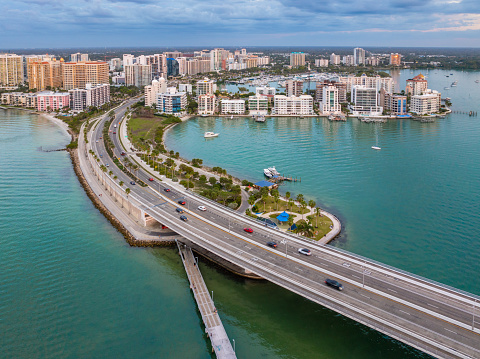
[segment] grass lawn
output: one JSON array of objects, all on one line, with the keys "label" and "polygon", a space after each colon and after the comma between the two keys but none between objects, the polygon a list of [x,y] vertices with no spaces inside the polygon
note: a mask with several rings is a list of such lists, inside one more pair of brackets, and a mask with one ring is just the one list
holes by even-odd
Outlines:
[{"label": "grass lawn", "polygon": [[274,201],[274,197],[270,196],[269,196],[266,201],[265,208],[263,202],[260,198],[256,203],[260,213],[261,212],[262,212],[285,211],[283,210],[299,213],[307,213],[310,211],[307,209],[303,209],[297,206],[298,205],[293,205],[290,207],[286,201],[280,200],[279,199],[278,206]]},{"label": "grass lawn", "polygon": [[135,147],[145,149],[146,147],[143,141],[153,141],[155,137],[155,133],[158,127],[164,126],[164,122],[165,118],[156,116],[152,118],[133,118],[128,121],[128,132],[131,141]]},{"label": "grass lawn", "polygon": [[[316,233],[314,238],[315,240],[319,240],[326,234],[331,231],[330,227],[333,223],[332,222],[328,217],[324,216],[321,216],[313,215],[311,216],[307,216],[307,218],[311,218],[311,222],[314,228],[315,232]],[[318,222],[318,226],[317,228],[317,224]]]}]

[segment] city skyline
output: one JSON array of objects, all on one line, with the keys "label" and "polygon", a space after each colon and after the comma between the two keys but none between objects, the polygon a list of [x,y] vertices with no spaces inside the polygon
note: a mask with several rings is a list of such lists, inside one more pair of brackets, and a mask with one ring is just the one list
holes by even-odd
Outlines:
[{"label": "city skyline", "polygon": [[401,2],[394,0],[382,3],[366,1],[360,3],[331,1],[326,4],[306,0],[300,1],[283,0],[269,1],[202,2],[197,0],[184,0],[164,6],[149,0],[114,0],[49,2],[45,0],[23,0],[15,2],[0,2],[0,30],[3,34],[1,47],[10,48],[65,47],[84,46],[182,46],[230,44],[240,46],[334,46],[354,46],[473,47],[480,47],[480,5],[474,1],[468,0],[430,1],[419,3],[412,1]]}]

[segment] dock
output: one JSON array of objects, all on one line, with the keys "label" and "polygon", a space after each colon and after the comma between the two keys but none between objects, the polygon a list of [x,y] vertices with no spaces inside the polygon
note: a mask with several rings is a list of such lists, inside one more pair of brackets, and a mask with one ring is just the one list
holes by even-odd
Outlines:
[{"label": "dock", "polygon": [[235,359],[236,355],[216,309],[212,298],[205,283],[194,257],[192,250],[184,244],[177,241],[177,245],[179,249],[179,253],[186,271],[190,283],[190,287],[193,293],[208,335],[211,341],[212,346],[217,358],[226,359]]}]

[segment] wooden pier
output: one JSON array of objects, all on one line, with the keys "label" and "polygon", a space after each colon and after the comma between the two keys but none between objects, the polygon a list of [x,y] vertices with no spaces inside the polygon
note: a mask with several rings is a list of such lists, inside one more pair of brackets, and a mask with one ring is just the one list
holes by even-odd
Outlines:
[{"label": "wooden pier", "polygon": [[236,355],[218,314],[203,278],[190,248],[184,244],[177,241],[177,245],[179,249],[179,253],[183,263],[190,283],[190,287],[193,293],[208,335],[210,339],[217,358],[228,359],[235,359]]}]

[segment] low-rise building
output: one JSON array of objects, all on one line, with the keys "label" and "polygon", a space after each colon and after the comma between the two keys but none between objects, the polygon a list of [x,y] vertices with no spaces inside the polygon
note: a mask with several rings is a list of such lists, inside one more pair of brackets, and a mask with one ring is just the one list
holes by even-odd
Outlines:
[{"label": "low-rise building", "polygon": [[354,85],[352,88],[352,102],[353,104],[350,108],[354,116],[377,116],[382,115],[383,109],[381,106],[378,106],[378,96],[376,88],[367,87],[360,85]]},{"label": "low-rise building", "polygon": [[241,99],[229,100],[226,99],[221,101],[221,110],[222,114],[244,114],[245,112],[245,100]]},{"label": "low-rise building", "polygon": [[97,84],[99,85],[86,84],[85,89],[75,89],[69,90],[70,98],[70,104],[69,106],[71,110],[80,112],[90,107],[96,107],[98,108],[109,102],[110,102],[110,88],[109,84]]},{"label": "low-rise building", "polygon": [[275,95],[274,100],[274,104],[273,113],[277,115],[314,115],[313,106],[313,100],[312,96],[308,95],[295,96]]},{"label": "low-rise building", "polygon": [[185,110],[187,103],[187,96],[186,92],[177,92],[175,88],[169,88],[167,93],[158,93],[157,96],[156,107],[159,113],[176,114],[181,112]]},{"label": "low-rise building", "polygon": [[254,96],[250,96],[248,100],[248,105],[249,111],[251,115],[262,115],[264,116],[268,114],[268,106],[269,100],[267,96],[261,95],[256,95]]},{"label": "low-rise building", "polygon": [[70,95],[68,92],[64,93],[55,92],[51,91],[45,91],[37,93],[37,111],[51,111],[60,110],[64,108],[68,108],[70,105]]},{"label": "low-rise building", "polygon": [[430,92],[422,95],[416,95],[412,96],[411,101],[410,111],[418,115],[422,115],[431,114],[439,112],[441,105],[441,94],[436,91],[430,90]]},{"label": "low-rise building", "polygon": [[303,81],[299,80],[287,80],[285,83],[285,91],[287,96],[301,96],[303,93]]},{"label": "low-rise building", "polygon": [[197,96],[209,94],[213,94],[216,92],[217,88],[215,81],[205,78],[202,80],[197,81],[197,85],[196,94]]},{"label": "low-rise building", "polygon": [[193,90],[192,85],[190,84],[179,84],[179,92],[185,92],[191,94],[192,94]]},{"label": "low-rise building", "polygon": [[383,104],[381,104],[387,112],[388,112],[392,115],[398,116],[407,115],[407,96],[394,94],[385,93],[384,98]]},{"label": "low-rise building", "polygon": [[319,104],[319,110],[322,114],[326,115],[340,113],[341,111],[341,106],[339,102],[338,89],[334,86],[324,86],[322,89],[323,94],[322,96],[322,100]]},{"label": "low-rise building", "polygon": [[328,67],[329,65],[329,60],[327,59],[316,59],[315,62],[315,66],[320,67]]},{"label": "low-rise building", "polygon": [[198,113],[201,115],[212,115],[215,113],[216,109],[216,96],[212,94],[206,94],[198,96]]},{"label": "low-rise building", "polygon": [[157,94],[160,93],[166,93],[167,91],[167,81],[162,77],[158,80],[156,80],[156,79],[152,81],[151,85],[149,85],[145,86],[144,90],[145,98],[145,106],[146,106],[150,107],[152,104],[156,104],[157,98]]}]

